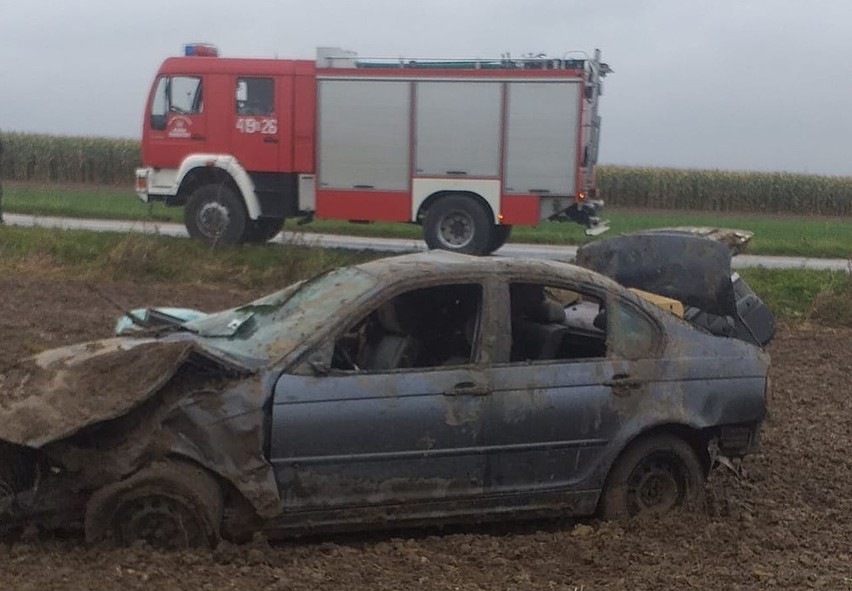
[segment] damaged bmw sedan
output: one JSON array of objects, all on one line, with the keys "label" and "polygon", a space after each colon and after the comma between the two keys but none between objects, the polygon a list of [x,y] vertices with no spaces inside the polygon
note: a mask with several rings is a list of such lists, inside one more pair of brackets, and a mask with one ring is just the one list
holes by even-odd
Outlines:
[{"label": "damaged bmw sedan", "polygon": [[701,503],[704,477],[715,464],[753,452],[766,411],[768,356],[759,346],[733,335],[721,336],[682,319],[653,294],[631,290],[592,270],[562,263],[432,252],[383,259],[326,273],[240,307],[115,338],[46,351],[0,372],[0,529],[10,535],[28,525],[84,531],[87,541],[111,540],[122,545],[140,539],[164,548],[211,544],[223,537],[237,541],[259,530],[270,536],[442,522],[479,521],[520,516],[581,515],[626,516]]}]

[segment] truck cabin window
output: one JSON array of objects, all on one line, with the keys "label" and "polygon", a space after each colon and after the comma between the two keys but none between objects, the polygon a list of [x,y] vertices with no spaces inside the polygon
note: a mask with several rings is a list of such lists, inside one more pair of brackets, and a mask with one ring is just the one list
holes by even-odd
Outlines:
[{"label": "truck cabin window", "polygon": [[235,102],[235,112],[239,115],[253,115],[266,116],[274,113],[274,83],[272,78],[248,77],[237,78]]},{"label": "truck cabin window", "polygon": [[150,127],[157,130],[162,130],[166,128],[169,114],[176,114],[183,115],[200,113],[203,111],[202,82],[200,78],[187,76],[162,76],[157,80],[155,92],[152,98],[151,108]]}]

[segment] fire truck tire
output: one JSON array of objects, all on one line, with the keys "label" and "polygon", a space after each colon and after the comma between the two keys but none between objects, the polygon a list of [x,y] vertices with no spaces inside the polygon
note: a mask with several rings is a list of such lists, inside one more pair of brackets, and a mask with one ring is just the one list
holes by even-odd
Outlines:
[{"label": "fire truck tire", "polygon": [[243,241],[251,243],[263,243],[268,241],[280,232],[283,227],[284,222],[284,218],[262,218],[257,220],[248,222],[246,228],[243,238]]},{"label": "fire truck tire", "polygon": [[208,184],[198,188],[189,196],[184,212],[185,225],[191,237],[213,244],[219,243],[232,244],[240,242],[243,238],[247,225],[247,214],[244,204],[234,190],[226,185],[220,184]]},{"label": "fire truck tire", "polygon": [[506,242],[511,234],[512,226],[510,225],[498,225],[500,226],[495,226],[490,247],[489,248],[489,253],[492,253],[502,247]]},{"label": "fire truck tire", "polygon": [[429,208],[424,224],[424,239],[429,249],[442,249],[467,254],[480,255],[490,253],[496,227],[485,208],[473,198],[465,195],[449,195],[441,198]]}]

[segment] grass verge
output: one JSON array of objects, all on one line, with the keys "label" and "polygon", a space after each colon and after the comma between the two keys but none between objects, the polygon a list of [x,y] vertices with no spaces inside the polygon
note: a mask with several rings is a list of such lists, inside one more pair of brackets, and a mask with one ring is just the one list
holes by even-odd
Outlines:
[{"label": "grass verge", "polygon": [[[379,253],[305,247],[298,244],[219,246],[215,248],[195,241],[154,235],[107,233],[0,226],[0,274],[15,273],[47,274],[60,280],[119,280],[135,282],[201,282],[270,291],[333,267],[353,264],[380,257]],[[784,270],[757,268],[741,270],[741,274],[774,312],[780,321],[791,322],[810,320],[829,325],[852,327],[852,272],[800,269]]]},{"label": "grass verge", "polygon": [[[852,219],[846,218],[711,213],[703,212],[645,211],[612,208],[606,211],[605,216],[611,220],[612,234],[669,226],[718,226],[733,227],[754,232],[755,236],[747,251],[751,254],[781,255],[836,258],[852,258]],[[41,215],[182,222],[182,208],[168,208],[161,204],[145,204],[138,200],[132,191],[105,187],[85,187],[8,183],[3,204],[7,212]],[[298,227],[294,222],[288,223],[288,228],[308,232],[419,239],[421,235],[420,227],[412,224],[389,223],[356,224],[335,220],[318,220],[310,224]],[[581,226],[568,223],[544,222],[535,227],[514,227],[511,241],[548,244],[582,244],[592,239],[585,236]]]},{"label": "grass verge", "polygon": [[377,258],[378,253],[316,248],[296,244],[280,245],[244,245],[211,247],[205,244],[180,238],[155,235],[108,233],[0,226],[0,274],[23,272],[50,276],[60,280],[74,279],[94,282],[108,280],[140,282],[220,283],[235,287],[273,290],[331,268]]}]

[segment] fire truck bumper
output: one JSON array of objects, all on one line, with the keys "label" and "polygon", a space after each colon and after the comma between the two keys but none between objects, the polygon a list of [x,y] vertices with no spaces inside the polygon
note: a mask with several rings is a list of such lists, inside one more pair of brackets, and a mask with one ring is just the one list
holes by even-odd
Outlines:
[{"label": "fire truck bumper", "polygon": [[140,200],[147,203],[149,201],[148,188],[148,180],[151,169],[149,168],[139,168],[135,170],[135,191]]},{"label": "fire truck bumper", "polygon": [[591,236],[597,236],[609,230],[610,228],[608,220],[604,220],[599,216],[604,205],[603,200],[589,200],[575,203],[565,210],[548,219],[556,221],[579,223],[586,227],[585,234]]},{"label": "fire truck bumper", "polygon": [[602,234],[606,232],[610,229],[610,224],[609,220],[600,220],[585,228],[584,234],[588,236],[596,236]]}]

